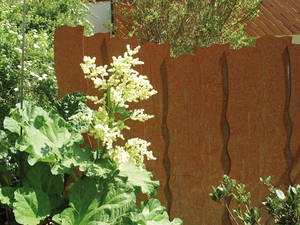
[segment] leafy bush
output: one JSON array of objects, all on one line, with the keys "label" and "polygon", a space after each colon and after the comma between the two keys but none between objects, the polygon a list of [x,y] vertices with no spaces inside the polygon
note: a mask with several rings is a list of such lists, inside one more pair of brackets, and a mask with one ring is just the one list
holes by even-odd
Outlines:
[{"label": "leafy bush", "polygon": [[[25,99],[32,101],[41,106],[51,109],[55,100],[57,93],[57,86],[54,67],[54,54],[53,50],[54,38],[54,32],[56,28],[64,24],[72,26],[79,25],[85,25],[86,35],[91,33],[92,27],[86,18],[88,12],[87,1],[83,0],[55,0],[44,0],[42,1],[36,0],[27,1],[26,30],[25,53],[25,75],[24,92]],[[3,121],[5,116],[7,116],[10,110],[19,100],[19,87],[21,76],[21,59],[23,8],[23,0],[8,0],[6,1],[0,1],[0,75],[0,128],[3,128]]]},{"label": "leafy bush", "polygon": [[267,177],[269,178],[263,179],[261,177],[261,181],[269,188],[270,194],[266,197],[266,201],[262,204],[266,206],[266,209],[271,216],[274,220],[276,224],[283,225],[290,225],[294,224],[299,225],[300,223],[300,186],[299,184],[294,187],[289,185],[287,192],[286,190],[286,195],[279,189],[274,187],[271,183],[271,177]]},{"label": "leafy bush", "polygon": [[[237,184],[236,180],[232,179],[226,175],[224,175],[223,180],[217,188],[213,187],[213,192],[209,194],[213,201],[220,202],[222,201],[234,222],[236,224],[240,224],[240,222],[245,225],[257,225],[261,224],[260,222],[262,213],[260,209],[251,206],[251,196],[250,192],[246,192],[247,185],[243,184]],[[274,187],[271,183],[271,176],[266,178],[259,178],[268,188],[271,193],[266,197],[266,201],[262,204],[266,206],[267,213],[274,219],[275,224],[282,225],[300,225],[300,184],[295,187],[289,186],[286,197],[282,190]],[[237,208],[231,210],[228,205],[229,199],[234,200],[237,204]]]},{"label": "leafy bush", "polygon": [[[4,120],[4,127],[7,132],[0,132],[1,157],[11,160],[7,164],[1,166],[0,203],[6,207],[7,222],[11,224],[15,222],[26,225],[49,224],[74,225],[141,225],[148,225],[152,224],[161,225],[181,225],[182,221],[176,218],[171,222],[165,209],[158,200],[152,198],[156,192],[160,182],[152,180],[152,173],[146,170],[144,163],[144,155],[149,159],[156,159],[147,148],[151,144],[138,138],[128,139],[124,146],[116,145],[117,140],[123,137],[121,130],[130,128],[124,122],[129,119],[143,121],[153,117],[143,113],[143,109],[129,109],[128,103],[147,99],[156,93],[146,76],[140,75],[131,67],[143,63],[132,57],[139,49],[131,50],[128,46],[128,50],[123,57],[114,58],[110,70],[105,66],[96,67],[94,58],[85,57],[82,67],[86,77],[92,80],[97,88],[102,94],[100,99],[96,96],[87,96],[100,107],[95,110],[80,105],[82,96],[78,96],[73,99],[74,107],[68,105],[68,112],[72,112],[76,108],[83,108],[71,117],[72,121],[80,123],[80,130],[70,122],[66,122],[57,112],[49,112],[25,100],[23,110],[19,103]],[[83,146],[83,137],[79,131],[86,132],[97,140],[97,148],[93,151],[90,146]],[[148,200],[139,207],[136,203],[136,195],[141,192],[148,196]],[[80,177],[74,172],[77,168],[82,173]],[[61,106],[65,101],[56,103]],[[74,182],[69,182],[72,177]],[[71,114],[64,114],[66,117]]]},{"label": "leafy bush", "polygon": [[172,48],[172,55],[177,56],[188,53],[193,53],[194,46],[208,46],[216,44],[230,43],[232,47],[237,48],[245,46],[253,43],[253,39],[248,38],[244,31],[245,21],[257,17],[262,0],[207,0],[203,1],[185,0],[113,0],[117,9],[116,22],[118,33],[126,37],[131,36],[137,36],[141,42],[152,42],[160,44],[165,43],[170,43]]}]

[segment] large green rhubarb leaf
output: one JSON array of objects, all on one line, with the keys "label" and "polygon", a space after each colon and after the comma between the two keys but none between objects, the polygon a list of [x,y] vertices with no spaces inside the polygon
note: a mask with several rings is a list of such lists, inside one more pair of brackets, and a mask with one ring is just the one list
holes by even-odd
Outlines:
[{"label": "large green rhubarb leaf", "polygon": [[78,166],[79,170],[83,172],[87,176],[99,176],[104,178],[108,176],[107,175],[111,173],[111,172],[114,168],[113,164],[107,159],[95,160],[93,156],[93,151],[92,149],[88,147],[82,148],[77,144],[76,144],[72,147],[71,151],[65,152],[63,154],[63,158],[54,163],[52,168],[51,170],[53,174],[56,174],[71,173],[71,168]]},{"label": "large green rhubarb leaf", "polygon": [[51,208],[54,209],[58,207],[59,207],[62,202],[62,194],[64,190],[64,182],[63,175],[52,175],[50,171],[50,167],[47,164],[43,163],[38,163],[31,167],[30,167],[27,173],[24,181],[24,185],[27,186],[31,187],[36,190],[39,190],[43,192],[48,195],[51,203]]},{"label": "large green rhubarb leaf", "polygon": [[28,160],[29,164],[33,165],[39,161],[51,163],[52,168],[51,172],[56,175],[59,174],[72,173],[74,167],[78,166],[80,170],[88,176],[97,176],[106,177],[112,169],[113,165],[107,160],[95,160],[94,158],[92,149],[88,148],[80,148],[79,144],[82,143],[82,136],[77,131],[73,131],[65,121],[60,116],[46,112],[42,108],[34,106],[27,102],[24,102],[24,109],[22,110],[19,105],[10,113],[10,117],[6,117],[6,128],[12,132],[17,132],[19,127],[23,127],[23,134],[17,141],[16,148],[22,151],[25,151],[29,153]]},{"label": "large green rhubarb leaf", "polygon": [[113,225],[121,217],[129,212],[135,205],[135,196],[133,191],[129,191],[124,188],[111,184],[107,185],[103,179],[99,180],[89,178],[85,178],[76,182],[71,188],[69,197],[70,199],[70,208],[65,209],[62,213],[54,216],[53,219],[56,223],[63,225],[104,225],[108,224]]},{"label": "large green rhubarb leaf", "polygon": [[161,206],[160,201],[156,199],[150,199],[147,203],[146,205],[142,205],[142,210],[139,214],[138,212],[131,213],[131,219],[135,224],[144,225],[182,225],[183,223],[180,219],[176,218],[171,222],[169,221],[169,217],[165,209],[165,207]]},{"label": "large green rhubarb leaf", "polygon": [[154,181],[150,179],[153,177],[152,173],[141,167],[137,167],[132,161],[128,161],[121,169],[120,167],[120,176],[127,177],[128,181],[127,182],[131,185],[136,188],[140,188],[142,192],[148,195],[148,196],[152,196],[156,194],[156,190],[159,186],[159,181]]},{"label": "large green rhubarb leaf", "polygon": [[13,211],[17,222],[24,225],[35,225],[40,223],[40,221],[50,215],[51,211],[50,205],[50,201],[47,195],[43,192],[39,190],[34,190],[33,188],[27,187],[23,187],[18,189],[14,192],[15,201],[13,204]]},{"label": "large green rhubarb leaf", "polygon": [[28,159],[29,165],[34,165],[37,161],[54,162],[58,159],[62,158],[62,152],[68,151],[75,143],[82,142],[82,136],[76,132],[69,131],[66,123],[59,115],[46,112],[41,108],[33,105],[25,101],[23,110],[19,104],[17,104],[16,108],[10,112],[10,118],[5,118],[4,127],[12,132],[17,132],[16,125],[23,128],[23,134],[17,141],[16,147],[21,151],[25,151],[29,153]]}]

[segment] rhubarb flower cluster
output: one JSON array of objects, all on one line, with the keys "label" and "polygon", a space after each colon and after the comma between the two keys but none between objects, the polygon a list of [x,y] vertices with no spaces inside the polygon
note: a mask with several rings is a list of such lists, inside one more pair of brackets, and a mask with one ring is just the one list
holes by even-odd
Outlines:
[{"label": "rhubarb flower cluster", "polygon": [[[80,64],[86,78],[91,80],[96,88],[102,93],[100,98],[97,96],[88,96],[87,98],[95,104],[100,105],[98,109],[89,114],[77,114],[70,119],[81,119],[89,123],[88,134],[96,139],[101,140],[106,152],[103,157],[107,157],[114,161],[119,167],[124,166],[130,158],[137,166],[143,166],[144,156],[149,160],[156,160],[151,151],[146,148],[151,144],[144,140],[137,138],[129,139],[124,146],[114,146],[114,142],[119,138],[124,139],[121,130],[130,128],[124,124],[127,119],[136,120],[143,122],[154,117],[144,113],[144,109],[139,109],[129,110],[129,103],[147,99],[158,92],[152,87],[146,75],[140,75],[138,71],[134,70],[133,67],[144,63],[133,56],[138,53],[140,46],[131,51],[129,44],[127,47],[127,52],[122,56],[112,58],[112,62],[109,69],[107,65],[101,66],[95,66],[96,58],[85,56],[82,63]],[[117,118],[116,114],[120,114]]]}]

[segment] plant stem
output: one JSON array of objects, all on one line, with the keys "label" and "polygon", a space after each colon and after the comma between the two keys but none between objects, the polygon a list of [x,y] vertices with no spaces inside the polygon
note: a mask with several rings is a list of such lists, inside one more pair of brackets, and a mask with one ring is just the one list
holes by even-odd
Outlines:
[{"label": "plant stem", "polygon": [[[10,186],[10,183],[8,178],[3,174],[1,174],[1,176],[6,186]],[[1,186],[1,185],[0,184],[0,186]]]},{"label": "plant stem", "polygon": [[25,176],[25,170],[24,166],[25,168],[24,162],[25,158],[24,156],[24,152],[20,152],[19,155],[18,159],[19,163],[18,162],[19,166],[19,176],[20,184],[19,182],[20,187],[22,185],[22,181],[25,179],[23,179]]},{"label": "plant stem", "polygon": [[100,140],[98,137],[97,142],[97,146],[96,150],[97,154],[96,159],[99,159],[100,151]]},{"label": "plant stem", "polygon": [[110,98],[110,91],[111,93],[110,89],[110,85],[107,90],[107,105],[108,109],[109,119],[110,119],[112,115],[111,116],[112,112],[111,110],[112,110]]},{"label": "plant stem", "polygon": [[230,215],[233,219],[236,224],[239,225],[239,224],[236,220],[234,216],[232,214],[227,204],[225,198],[224,200],[224,204],[226,208]]},{"label": "plant stem", "polygon": [[76,170],[72,169],[71,172],[71,174],[76,182],[77,181],[80,179],[78,177],[74,171]]}]

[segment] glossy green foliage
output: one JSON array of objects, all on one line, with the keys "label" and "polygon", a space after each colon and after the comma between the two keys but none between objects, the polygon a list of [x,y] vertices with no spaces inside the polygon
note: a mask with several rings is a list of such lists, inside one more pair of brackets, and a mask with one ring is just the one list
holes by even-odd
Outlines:
[{"label": "glossy green foliage", "polygon": [[[213,191],[210,195],[211,199],[214,201],[223,203],[230,214],[235,224],[240,224],[240,222],[245,225],[258,225],[261,218],[261,211],[256,207],[251,206],[251,193],[246,191],[247,186],[244,184],[237,184],[235,180],[224,174],[222,183],[217,187],[212,187]],[[228,205],[228,201],[230,198],[235,200],[237,203],[237,208],[230,210]]]},{"label": "glossy green foliage", "polygon": [[300,223],[300,186],[299,184],[294,187],[290,185],[285,193],[279,189],[275,187],[270,183],[271,179],[267,178],[263,179],[261,177],[261,181],[269,188],[270,194],[266,198],[265,202],[263,202],[268,212],[274,220],[276,224],[281,225],[290,225],[294,224],[299,225]]}]

